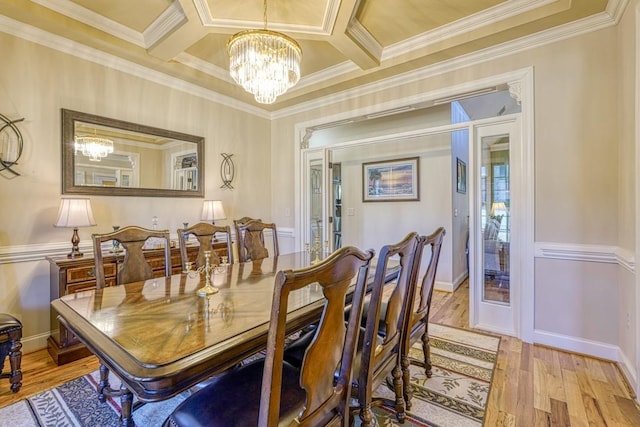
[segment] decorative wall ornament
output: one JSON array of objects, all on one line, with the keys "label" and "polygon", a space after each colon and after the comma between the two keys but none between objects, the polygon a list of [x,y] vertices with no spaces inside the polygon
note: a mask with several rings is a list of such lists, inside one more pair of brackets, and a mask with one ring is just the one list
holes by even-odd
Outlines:
[{"label": "decorative wall ornament", "polygon": [[11,168],[18,163],[18,161],[22,154],[23,148],[23,138],[20,131],[15,124],[24,120],[24,118],[13,120],[8,119],[5,115],[0,114],[0,172],[6,170],[16,176],[20,176],[20,174]]},{"label": "decorative wall ornament", "polygon": [[235,166],[231,158],[234,154],[221,153],[223,160],[220,169],[220,173],[223,184],[220,188],[225,189],[223,188],[233,189],[233,186],[231,184],[235,176]]}]

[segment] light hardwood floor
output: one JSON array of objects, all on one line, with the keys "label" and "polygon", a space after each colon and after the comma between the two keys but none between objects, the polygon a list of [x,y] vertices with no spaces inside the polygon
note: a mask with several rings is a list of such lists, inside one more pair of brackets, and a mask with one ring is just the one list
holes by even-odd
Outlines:
[{"label": "light hardwood floor", "polygon": [[[633,395],[616,365],[610,362],[525,343],[510,337],[502,337],[484,427],[505,426],[607,426],[611,427],[640,426],[640,412],[634,401]],[[24,377],[22,389],[17,393],[10,392],[8,379],[0,380],[0,407],[98,369],[99,364],[95,357],[89,357],[57,368],[45,350],[35,352],[24,355],[22,363]],[[468,329],[468,287],[465,283],[454,293],[434,292],[431,321]]]}]

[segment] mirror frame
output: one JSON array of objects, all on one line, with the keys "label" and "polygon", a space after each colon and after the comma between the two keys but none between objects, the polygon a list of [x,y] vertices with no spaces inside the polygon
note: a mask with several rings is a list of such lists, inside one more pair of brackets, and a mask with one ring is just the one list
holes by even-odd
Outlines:
[{"label": "mirror frame", "polygon": [[[177,197],[204,198],[204,137],[200,137],[191,135],[99,116],[70,110],[62,109],[62,187],[62,194],[74,194],[108,196],[136,196],[159,197]],[[75,185],[74,179],[75,161],[74,142],[76,121],[80,122],[105,126],[178,140],[195,143],[197,147],[197,155],[198,181],[196,191],[150,188],[108,187]]]}]

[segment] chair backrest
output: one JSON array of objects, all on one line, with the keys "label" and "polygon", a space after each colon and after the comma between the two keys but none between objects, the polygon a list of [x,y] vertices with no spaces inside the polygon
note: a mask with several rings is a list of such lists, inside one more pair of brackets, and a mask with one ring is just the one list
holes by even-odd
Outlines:
[{"label": "chair backrest", "polygon": [[[264,223],[258,220],[254,220],[241,224],[236,224],[236,235],[238,250],[239,261],[242,262],[279,255],[279,249],[276,225],[272,223]],[[271,254],[265,245],[264,229],[271,229],[273,247]]]},{"label": "chair backrest", "polygon": [[[389,373],[396,368],[400,373],[400,350],[402,346],[402,329],[404,325],[410,299],[414,292],[411,288],[416,283],[411,281],[414,259],[420,238],[417,233],[411,232],[400,242],[382,247],[378,257],[366,320],[363,343],[361,364],[357,381],[357,395],[360,407],[369,407],[373,397],[373,392]],[[395,281],[389,283],[391,293],[386,301],[386,310],[383,317],[381,308],[385,286],[385,280],[392,256],[396,257],[398,261],[399,272]],[[384,334],[380,335],[379,330],[384,326]]]},{"label": "chair backrest", "polygon": [[[405,342],[406,352],[410,348],[412,343],[418,338],[417,329],[426,328],[428,321],[429,314],[435,280],[442,244],[446,232],[443,227],[439,227],[430,235],[420,237],[420,243],[416,254],[417,258],[412,271],[412,281],[417,283],[419,278],[421,263],[421,259],[426,247],[430,246],[430,254],[428,264],[419,289],[420,293],[414,292],[411,304],[412,310],[408,313],[406,330],[408,331]],[[418,298],[417,305],[414,299]],[[417,291],[418,287],[413,288]]]},{"label": "chair backrest", "polygon": [[101,246],[103,242],[115,240],[120,243],[125,251],[125,255],[123,263],[119,267],[118,274],[118,284],[124,284],[149,279],[153,277],[153,270],[145,258],[143,250],[146,241],[151,238],[157,238],[162,239],[164,255],[165,276],[171,276],[170,235],[168,230],[152,230],[134,226],[127,226],[113,232],[102,234],[92,234],[94,248],[95,270],[96,281],[98,289],[105,286],[104,264]]},{"label": "chair backrest", "polygon": [[177,230],[182,264],[183,268],[186,268],[186,263],[189,262],[187,251],[187,238],[192,235],[196,237],[199,243],[199,248],[195,264],[195,268],[205,265],[205,251],[211,252],[211,259],[214,264],[219,264],[220,260],[213,250],[213,244],[217,239],[216,234],[225,236],[227,247],[227,255],[229,264],[233,263],[233,258],[231,242],[231,230],[229,226],[218,226],[207,223],[201,222],[187,228]]},{"label": "chair backrest", "polygon": [[258,218],[253,218],[245,216],[237,220],[234,220],[234,227],[238,225],[242,225],[247,223],[251,221],[257,221],[262,222],[262,220]]},{"label": "chair backrest", "polygon": [[[325,299],[321,316],[313,338],[306,352],[300,371],[300,386],[306,393],[306,404],[297,419],[301,425],[316,426],[338,421],[343,425],[347,425],[351,386],[350,382],[352,365],[355,355],[360,319],[366,288],[368,267],[373,254],[372,250],[365,252],[353,247],[346,247],[340,249],[321,262],[308,268],[278,272],[275,282],[262,385],[259,426],[278,426],[281,391],[283,357],[289,296],[294,291],[314,283],[321,287]],[[344,319],[344,307],[355,280],[355,288],[353,293],[351,314],[346,325]]]}]

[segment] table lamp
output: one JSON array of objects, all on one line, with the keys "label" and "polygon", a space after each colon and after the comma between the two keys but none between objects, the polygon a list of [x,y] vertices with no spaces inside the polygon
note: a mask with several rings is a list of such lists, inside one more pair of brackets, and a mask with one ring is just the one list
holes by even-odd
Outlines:
[{"label": "table lamp", "polygon": [[69,228],[73,228],[73,235],[71,240],[72,244],[72,251],[66,256],[69,258],[75,258],[83,256],[78,247],[80,240],[78,233],[78,227],[87,227],[96,225],[89,198],[62,198],[60,204],[56,224],[55,222],[54,227]]},{"label": "table lamp", "polygon": [[203,206],[201,217],[201,220],[206,221],[211,221],[214,225],[216,220],[226,219],[226,215],[221,201],[217,200],[205,200]]}]

